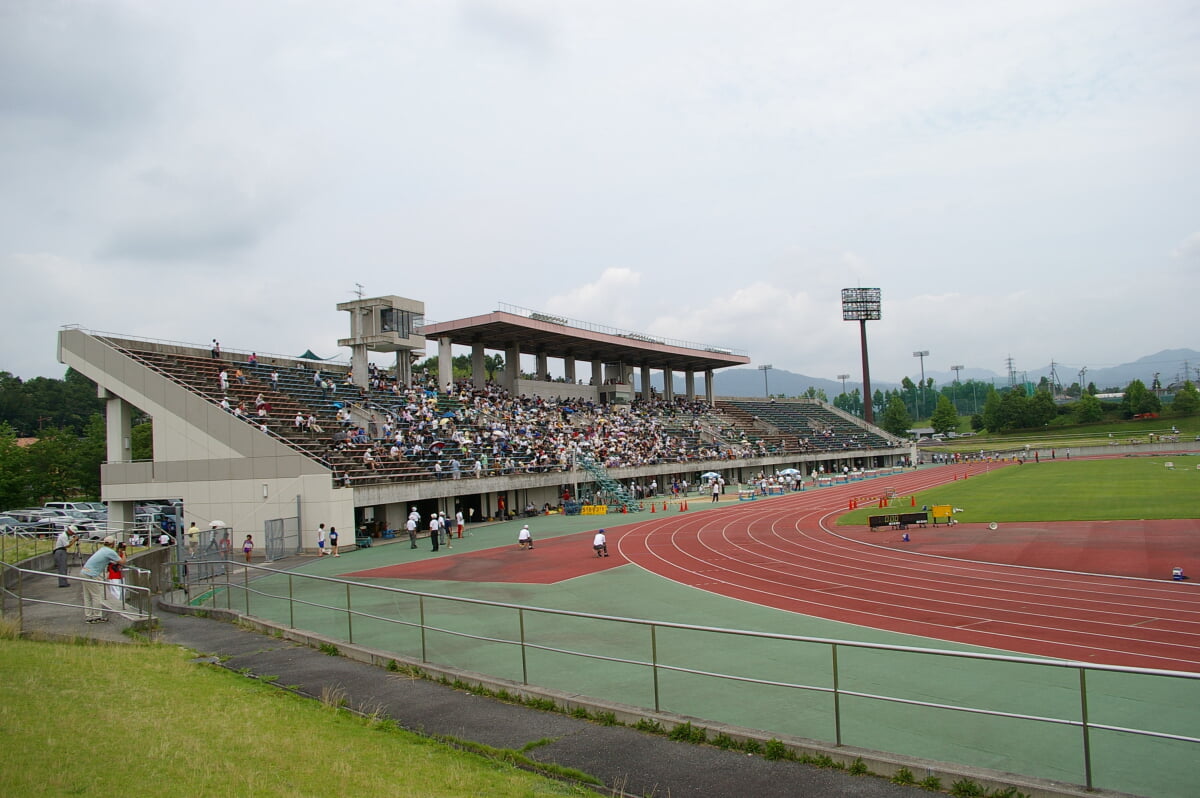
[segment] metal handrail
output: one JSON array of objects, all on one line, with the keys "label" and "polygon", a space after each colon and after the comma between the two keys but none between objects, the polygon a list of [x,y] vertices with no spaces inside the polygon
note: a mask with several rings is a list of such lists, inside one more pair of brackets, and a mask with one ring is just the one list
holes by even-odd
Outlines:
[{"label": "metal handrail", "polygon": [[[224,585],[228,609],[234,609],[234,591],[242,591],[246,616],[251,614],[251,597],[289,602],[289,628],[295,628],[295,605],[345,614],[349,643],[354,643],[354,618],[370,619],[400,626],[466,639],[521,648],[523,683],[529,685],[526,651],[537,651],[650,668],[654,682],[654,711],[661,710],[657,686],[659,672],[670,672],[832,695],[836,745],[843,745],[840,697],[850,697],[975,715],[1021,720],[1080,729],[1083,740],[1083,768],[1088,789],[1093,788],[1092,756],[1088,738],[1090,732],[1099,730],[1193,744],[1200,744],[1200,737],[1088,721],[1087,672],[1104,672],[1200,681],[1200,673],[1088,663],[1075,661],[826,638],[624,617],[441,594],[384,585],[369,584],[331,577],[283,571],[251,564],[246,566],[241,584],[236,583],[227,571]],[[1070,670],[1078,673],[1079,718],[1059,717],[1004,711],[992,708],[912,699],[898,696],[852,690],[842,686],[837,651],[846,648]],[[829,646],[831,653],[830,686],[758,678],[659,662],[654,638],[660,629]],[[528,640],[525,635],[524,615],[528,613],[629,625],[647,629],[651,637],[651,658],[642,659],[607,655],[570,649]],[[435,625],[424,620],[424,601],[432,600],[514,611],[520,618],[520,638],[494,637]],[[389,617],[349,607],[350,588],[415,598],[422,604],[420,621]],[[345,587],[347,606],[337,606],[295,597],[294,580]],[[261,579],[250,580],[251,571],[261,576],[287,576],[287,596],[264,591]],[[421,662],[429,662],[422,644]]]}]

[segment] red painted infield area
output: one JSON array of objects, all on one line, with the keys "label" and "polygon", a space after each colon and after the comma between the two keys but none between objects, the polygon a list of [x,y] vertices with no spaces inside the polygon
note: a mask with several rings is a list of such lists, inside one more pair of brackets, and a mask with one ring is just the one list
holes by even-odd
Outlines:
[{"label": "red painted infield area", "polygon": [[536,541],[533,550],[523,550],[515,543],[509,546],[448,556],[433,556],[427,541],[422,541],[421,551],[411,553],[415,556],[428,555],[430,559],[344,574],[345,579],[378,578],[552,584],[629,562],[617,554],[613,544],[618,535],[608,534],[610,557],[598,559],[591,547],[593,532],[584,533]]},{"label": "red painted infield area", "polygon": [[[832,521],[865,486],[860,483],[733,505],[724,509],[666,515],[609,531],[610,558],[597,560],[590,550],[591,532],[546,540],[527,552],[514,546],[359,572],[350,577],[416,578],[549,584],[630,562],[667,579],[735,599],[847,623],[963,643],[1070,660],[1200,672],[1200,584],[1170,580],[1175,565],[1194,577],[1200,569],[1200,521],[1039,524],[1002,524],[994,533],[981,524],[909,530],[910,543],[900,543],[899,533],[832,527]],[[948,481],[965,469],[949,465],[888,478],[887,484],[904,495]]]}]

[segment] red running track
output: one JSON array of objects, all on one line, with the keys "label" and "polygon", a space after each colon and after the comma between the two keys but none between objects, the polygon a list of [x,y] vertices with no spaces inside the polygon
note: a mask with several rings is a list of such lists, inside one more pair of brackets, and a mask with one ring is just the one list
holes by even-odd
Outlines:
[{"label": "red running track", "polygon": [[[872,483],[853,483],[700,513],[682,513],[610,531],[610,546],[616,554],[667,579],[732,598],[794,612],[879,629],[1047,657],[1095,663],[1200,672],[1200,589],[1190,583],[1161,579],[1137,579],[932,556],[854,540],[834,531],[827,518],[845,510],[851,497],[871,492]],[[887,485],[903,495],[927,489],[967,471],[967,467],[945,466],[889,478]]]}]

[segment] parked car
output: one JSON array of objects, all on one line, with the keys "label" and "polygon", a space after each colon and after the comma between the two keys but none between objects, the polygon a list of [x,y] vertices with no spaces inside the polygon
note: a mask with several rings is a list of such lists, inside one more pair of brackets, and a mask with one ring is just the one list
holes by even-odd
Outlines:
[{"label": "parked car", "polygon": [[43,504],[46,509],[62,510],[78,516],[89,517],[94,513],[94,509],[89,503],[85,502],[53,501]]}]

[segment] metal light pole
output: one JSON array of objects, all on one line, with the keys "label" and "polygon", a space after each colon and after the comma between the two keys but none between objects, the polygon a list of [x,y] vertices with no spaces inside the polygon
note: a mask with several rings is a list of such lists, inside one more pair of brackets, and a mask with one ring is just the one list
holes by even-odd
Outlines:
[{"label": "metal light pole", "polygon": [[847,288],[842,290],[843,320],[860,322],[860,331],[863,377],[864,420],[870,424],[874,423],[869,371],[866,331],[866,321],[881,319],[881,290],[877,288]]},{"label": "metal light pole", "polygon": [[954,402],[956,413],[958,412],[957,399],[957,389],[961,383],[959,378],[961,370],[965,367],[961,365],[953,365],[949,368],[956,373],[955,381]]},{"label": "metal light pole", "polygon": [[774,367],[769,364],[766,364],[756,367],[764,373],[764,390],[765,398],[769,398],[768,372]]},{"label": "metal light pole", "polygon": [[923,367],[924,358],[931,353],[927,350],[914,351],[912,356],[920,358],[921,368],[921,381],[918,393],[918,413],[923,419],[923,395],[925,387],[924,365]]},{"label": "metal light pole", "polygon": [[844,396],[846,392],[845,387],[845,380],[851,376],[848,374],[840,374],[836,377],[841,380],[842,384],[842,393]]}]

